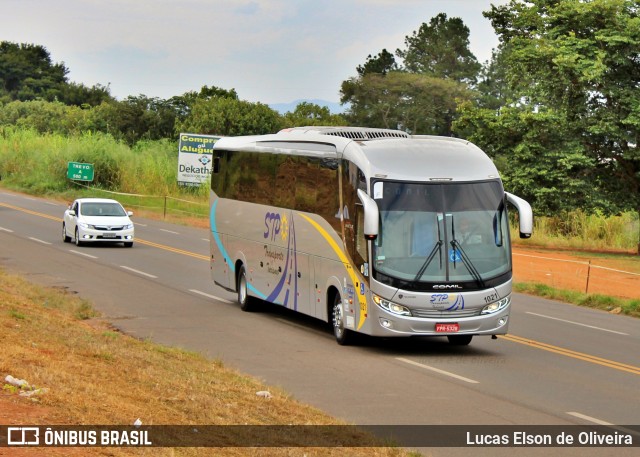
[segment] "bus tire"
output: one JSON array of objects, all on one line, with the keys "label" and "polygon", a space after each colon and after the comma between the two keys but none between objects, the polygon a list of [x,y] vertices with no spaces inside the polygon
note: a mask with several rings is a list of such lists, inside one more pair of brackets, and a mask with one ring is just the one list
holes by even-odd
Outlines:
[{"label": "bus tire", "polygon": [[464,346],[469,345],[473,337],[473,335],[450,335],[446,337],[448,338],[448,340],[451,345],[462,346]]},{"label": "bus tire", "polygon": [[254,301],[253,297],[249,296],[248,291],[248,286],[246,276],[246,268],[242,265],[239,269],[237,279],[237,286],[238,302],[242,311],[249,312],[254,310]]},{"label": "bus tire", "polygon": [[353,332],[345,328],[345,322],[343,309],[341,296],[338,292],[335,297],[333,305],[331,309],[331,322],[334,335],[338,344],[341,345],[350,345],[354,340],[355,336]]}]

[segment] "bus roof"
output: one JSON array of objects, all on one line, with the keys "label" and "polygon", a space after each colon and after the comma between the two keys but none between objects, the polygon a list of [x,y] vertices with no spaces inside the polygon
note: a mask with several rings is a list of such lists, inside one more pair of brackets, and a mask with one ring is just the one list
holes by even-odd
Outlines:
[{"label": "bus roof", "polygon": [[369,178],[376,177],[387,179],[419,181],[473,181],[499,178],[499,173],[492,161],[480,148],[465,140],[450,137],[410,135],[398,130],[355,127],[324,127],[310,126],[285,129],[276,134],[256,136],[232,137],[223,137],[215,144],[214,149],[235,150],[306,155],[328,158],[348,159],[358,165]]}]

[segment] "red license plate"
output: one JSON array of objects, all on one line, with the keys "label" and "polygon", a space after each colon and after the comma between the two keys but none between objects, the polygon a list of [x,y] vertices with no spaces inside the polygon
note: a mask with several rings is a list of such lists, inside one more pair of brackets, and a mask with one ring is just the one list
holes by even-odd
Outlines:
[{"label": "red license plate", "polygon": [[439,333],[451,333],[458,332],[459,330],[459,324],[457,323],[436,323],[435,327],[435,331]]}]

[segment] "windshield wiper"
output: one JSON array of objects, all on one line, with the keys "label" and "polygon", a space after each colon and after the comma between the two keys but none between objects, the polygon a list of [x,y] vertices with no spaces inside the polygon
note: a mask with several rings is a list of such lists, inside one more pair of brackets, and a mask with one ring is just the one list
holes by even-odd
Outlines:
[{"label": "windshield wiper", "polygon": [[[454,250],[456,250],[460,253],[460,257],[464,265],[474,278],[480,287],[485,288],[485,283],[481,276],[460,244],[457,240],[453,239],[450,243]],[[455,257],[455,251],[454,253],[454,259]]]},{"label": "windshield wiper", "polygon": [[436,224],[438,231],[438,240],[435,244],[427,258],[419,270],[414,279],[414,281],[418,281],[422,276],[433,259],[436,253],[439,252],[440,256],[440,268],[442,268],[442,256],[441,247],[444,243],[441,235],[440,224],[438,220],[438,216],[436,214]]},{"label": "windshield wiper", "polygon": [[484,281],[479,273],[457,239],[456,238],[455,229],[455,225],[453,215],[451,215],[452,229],[452,240],[450,243],[454,251],[453,256],[454,266],[455,268],[456,252],[457,250],[460,254],[460,258],[462,259],[463,263],[467,269],[476,281],[481,288],[485,288],[486,286]]},{"label": "windshield wiper", "polygon": [[443,243],[443,240],[438,240],[435,244],[430,253],[418,272],[413,281],[418,281],[422,276],[429,265],[435,256],[436,252],[440,252],[440,256],[441,258],[441,253],[440,249]]}]

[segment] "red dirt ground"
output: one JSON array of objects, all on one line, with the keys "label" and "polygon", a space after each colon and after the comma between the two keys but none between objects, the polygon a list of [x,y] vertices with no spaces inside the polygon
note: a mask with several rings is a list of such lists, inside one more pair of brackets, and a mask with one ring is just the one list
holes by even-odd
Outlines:
[{"label": "red dirt ground", "polygon": [[625,262],[609,257],[605,258],[595,255],[591,259],[583,254],[578,255],[562,251],[552,251],[544,249],[526,249],[518,247],[513,249],[514,277],[515,282],[537,282],[561,289],[567,289],[594,294],[603,294],[621,298],[640,299],[640,262]]}]

